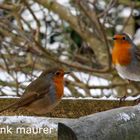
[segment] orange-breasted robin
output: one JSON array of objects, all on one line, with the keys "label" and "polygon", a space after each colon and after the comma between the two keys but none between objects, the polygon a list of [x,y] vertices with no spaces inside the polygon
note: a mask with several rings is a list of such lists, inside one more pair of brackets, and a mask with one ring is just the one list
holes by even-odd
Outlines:
[{"label": "orange-breasted robin", "polygon": [[126,33],[122,33],[120,34],[115,34],[113,38],[114,42],[114,47],[112,53],[112,58],[113,64],[114,64],[117,71],[120,76],[121,77],[130,81],[140,81],[140,49],[137,47]]},{"label": "orange-breasted robin", "polygon": [[28,111],[38,115],[42,115],[52,111],[61,100],[63,95],[64,89],[64,76],[65,74],[69,74],[71,72],[64,72],[64,70],[60,68],[54,68],[45,71],[35,80],[28,85],[25,90],[25,91],[21,97],[18,101],[8,106],[4,109],[0,111],[0,112],[4,112],[3,111],[11,108],[11,107],[15,109],[13,110],[16,110],[23,107]]}]

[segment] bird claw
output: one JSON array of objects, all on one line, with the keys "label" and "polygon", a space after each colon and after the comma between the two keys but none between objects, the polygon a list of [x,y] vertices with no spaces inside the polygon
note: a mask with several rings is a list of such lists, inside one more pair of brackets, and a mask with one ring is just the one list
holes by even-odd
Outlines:
[{"label": "bird claw", "polygon": [[127,97],[125,94],[124,96],[120,98],[119,102],[119,106],[122,102],[124,102]]},{"label": "bird claw", "polygon": [[127,97],[125,94],[124,96],[120,98],[120,102],[125,101],[125,100]]},{"label": "bird claw", "polygon": [[134,102],[135,104],[139,104],[140,102],[140,97],[134,100]]}]

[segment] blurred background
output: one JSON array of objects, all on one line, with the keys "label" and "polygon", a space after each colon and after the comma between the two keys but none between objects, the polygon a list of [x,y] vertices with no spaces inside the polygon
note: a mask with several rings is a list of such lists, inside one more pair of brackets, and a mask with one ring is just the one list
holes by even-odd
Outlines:
[{"label": "blurred background", "polygon": [[15,96],[21,96],[26,86],[39,75],[44,70],[57,65],[63,67],[67,70],[71,70],[73,73],[65,77],[65,97],[83,98],[90,97],[105,99],[113,99],[122,97],[126,94],[129,98],[134,97],[138,97],[140,92],[140,82],[133,82],[129,83],[126,81],[121,79],[116,72],[111,62],[111,53],[113,45],[112,37],[115,33],[124,32],[128,33],[138,47],[140,44],[140,0],[0,0],[0,96],[6,96],[10,95]]}]

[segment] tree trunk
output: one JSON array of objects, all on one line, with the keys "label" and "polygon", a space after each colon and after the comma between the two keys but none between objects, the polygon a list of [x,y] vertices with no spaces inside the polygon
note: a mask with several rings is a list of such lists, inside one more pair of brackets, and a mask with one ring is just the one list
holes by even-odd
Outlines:
[{"label": "tree trunk", "polygon": [[64,124],[60,123],[59,122],[58,129],[58,139],[61,140],[140,140],[140,103],[139,105],[128,107],[124,107],[117,109],[113,109],[108,111],[100,112],[102,113],[97,113],[83,117],[80,118],[75,121],[72,121]]}]

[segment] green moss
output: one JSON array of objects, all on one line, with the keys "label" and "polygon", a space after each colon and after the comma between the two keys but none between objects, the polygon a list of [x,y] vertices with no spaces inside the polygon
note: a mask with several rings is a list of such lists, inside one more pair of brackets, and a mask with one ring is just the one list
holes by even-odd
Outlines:
[{"label": "green moss", "polygon": [[[87,115],[111,109],[116,108],[123,106],[129,106],[134,105],[134,102],[132,101],[125,101],[120,104],[119,105],[119,101],[95,100],[72,100],[66,99],[68,100],[62,100],[60,104],[50,113],[44,116],[64,118],[76,118]],[[23,115],[32,116],[35,114],[30,113],[23,109],[21,109],[15,112],[11,109],[9,110],[4,112],[0,114],[1,115],[9,115],[7,116],[16,115]],[[0,109],[1,109],[10,104],[14,102],[19,99],[2,99],[4,98],[0,99]]]}]

